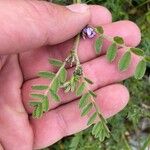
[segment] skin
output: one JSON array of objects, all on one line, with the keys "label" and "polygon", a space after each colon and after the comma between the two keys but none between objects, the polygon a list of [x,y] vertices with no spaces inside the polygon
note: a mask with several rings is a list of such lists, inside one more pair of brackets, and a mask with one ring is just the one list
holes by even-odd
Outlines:
[{"label": "skin", "polygon": [[[129,21],[121,21],[112,23],[111,14],[106,8],[99,6],[81,6],[87,8],[84,12],[79,5],[70,7],[73,11],[82,10],[82,13],[76,13],[69,10],[68,8],[39,1],[24,0],[20,1],[19,0],[13,1],[6,0],[4,1],[0,1],[0,22],[1,26],[0,35],[0,150],[14,150],[18,149],[23,150],[41,149],[56,142],[65,136],[73,134],[87,128],[86,124],[88,117],[80,118],[80,111],[77,105],[78,101],[73,94],[67,94],[65,95],[60,91],[62,102],[57,104],[51,102],[50,111],[40,119],[36,120],[31,117],[32,108],[29,105],[31,86],[35,84],[48,84],[48,81],[41,79],[36,76],[37,72],[43,70],[47,70],[56,71],[48,63],[47,58],[52,57],[59,58],[64,60],[72,45],[74,36],[81,31],[82,28],[88,24],[95,26],[101,25],[104,27],[105,33],[111,36],[121,36],[124,38],[126,45],[136,47],[140,42],[141,37],[139,29],[135,24]],[[95,90],[98,96],[96,101],[103,115],[107,118],[113,116],[125,107],[129,99],[129,94],[127,89],[122,85],[117,83],[132,76],[139,59],[137,56],[133,55],[131,64],[128,70],[124,72],[119,72],[117,69],[117,61],[126,50],[124,49],[118,49],[118,55],[116,60],[111,65],[105,58],[106,49],[111,44],[107,41],[104,41],[103,50],[101,56],[97,57],[94,53],[93,46],[94,39],[90,40],[81,40],[78,53],[84,69],[85,74],[94,81],[94,85],[89,88]],[[73,68],[68,68],[68,71],[71,72]]]}]

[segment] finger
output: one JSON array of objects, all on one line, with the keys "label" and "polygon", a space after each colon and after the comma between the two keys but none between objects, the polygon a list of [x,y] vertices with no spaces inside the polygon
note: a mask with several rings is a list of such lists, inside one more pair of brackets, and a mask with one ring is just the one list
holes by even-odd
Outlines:
[{"label": "finger", "polygon": [[7,59],[5,64],[0,72],[0,142],[5,150],[17,150],[19,146],[19,150],[27,150],[32,149],[33,139],[33,135],[31,127],[28,120],[28,115],[26,112],[22,103],[21,96],[21,92],[20,88],[22,84],[22,76],[18,62],[18,60],[17,55],[9,55]]},{"label": "finger", "polygon": [[107,24],[112,22],[112,16],[109,10],[105,7],[97,5],[89,5],[90,12],[91,14],[90,21],[88,23],[89,25],[96,26]]},{"label": "finger", "polygon": [[4,149],[0,143],[0,150],[4,150]]},{"label": "finger", "polygon": [[[88,117],[81,117],[79,108],[78,107],[78,101],[75,101],[59,107],[56,109],[49,112],[42,117],[42,118],[37,120],[31,119],[31,123],[33,127],[35,136],[34,147],[35,148],[39,149],[45,147],[54,143],[64,137],[75,133],[87,128],[87,123]],[[103,115],[107,118],[114,115],[124,108],[125,107],[127,103],[129,98],[129,94],[127,90],[124,86],[117,84],[113,85],[111,85],[98,90],[97,91],[97,103]]]},{"label": "finger", "polygon": [[[113,83],[119,82],[123,80],[132,76],[135,70],[136,66],[139,61],[139,57],[135,56],[137,55],[132,55],[132,59],[131,63],[129,67],[126,71],[122,72],[121,73],[118,69],[118,62],[121,57],[125,52],[127,50],[121,49],[120,49],[118,53],[118,56],[114,62],[110,63],[106,60],[105,56],[102,56],[90,61],[83,64],[83,70],[85,75],[95,83],[90,87],[92,90],[96,90],[97,89]],[[31,93],[38,93],[38,91],[33,91],[31,88],[31,86],[36,85],[48,85],[50,81],[39,78],[31,80],[25,82],[22,89],[22,93],[24,105],[28,113],[31,113],[32,111],[31,107],[29,105],[29,100],[31,99],[30,94]],[[55,103],[50,100],[51,105],[50,106],[51,109],[53,109],[63,103],[66,103],[75,99],[77,99],[76,98],[75,94],[67,94],[62,91],[61,90],[59,94],[61,98],[61,103]],[[69,74],[71,74],[73,70],[73,68],[72,68],[68,70]],[[43,91],[39,93],[43,93],[45,91]]]},{"label": "finger", "polygon": [[[49,65],[48,61],[47,61],[49,57],[53,58],[57,58],[63,60],[66,58],[73,44],[72,42],[67,42],[60,45],[49,48],[51,49],[46,48],[46,47],[40,50],[34,51],[33,51],[30,53],[26,53],[22,54],[20,59],[23,73],[25,79],[28,79],[36,77],[37,72],[41,71],[42,70],[53,70],[53,68]],[[138,45],[140,41],[141,37],[139,28],[134,23],[127,21],[121,21],[113,23],[106,25],[104,25],[104,29],[106,34],[112,36],[112,37],[116,36],[120,36],[123,37],[126,44],[128,46],[134,47]],[[95,38],[94,40],[90,40],[86,39],[88,40],[82,40],[79,47],[78,54],[80,58],[80,61],[83,63],[89,60],[93,59],[97,57],[95,53],[94,46]],[[105,40],[104,42],[102,55],[103,54],[104,54],[110,44],[109,42]]]},{"label": "finger", "polygon": [[0,54],[5,54],[22,51],[26,50],[35,49],[44,45],[50,44],[55,44],[60,43],[75,36],[85,26],[86,26],[90,19],[90,13],[89,8],[86,4],[82,4],[72,5],[67,7],[54,4],[42,1],[29,0],[25,1],[11,1],[7,0],[5,1],[0,1],[0,22],[1,26],[0,43],[1,47],[0,50]]}]

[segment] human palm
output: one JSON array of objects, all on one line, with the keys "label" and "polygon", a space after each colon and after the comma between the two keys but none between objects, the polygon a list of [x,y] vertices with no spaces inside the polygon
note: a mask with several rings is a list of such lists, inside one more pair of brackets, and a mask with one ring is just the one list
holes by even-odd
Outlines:
[{"label": "human palm", "polygon": [[[106,34],[113,36],[122,36],[127,46],[137,46],[140,41],[140,33],[138,28],[134,23],[127,21],[122,21],[111,23],[111,16],[109,12],[106,8],[99,6],[90,6],[90,11],[80,14],[73,13],[64,7],[49,5],[48,3],[33,1],[27,1],[15,2],[10,5],[11,1],[4,1],[6,2],[1,2],[0,15],[2,27],[0,39],[0,89],[0,142],[1,146],[0,149],[13,150],[19,149],[24,150],[40,149],[54,143],[65,136],[78,132],[86,128],[87,117],[81,118],[77,103],[79,102],[73,94],[64,94],[60,91],[61,98],[61,103],[52,103],[51,101],[50,111],[41,118],[39,119],[32,119],[31,115],[32,109],[29,105],[31,86],[35,84],[49,84],[49,81],[36,77],[37,71],[48,70],[56,71],[48,63],[48,57],[54,57],[64,60],[72,46],[73,42],[73,38],[86,24],[90,24],[93,26],[103,25]],[[97,103],[103,115],[107,118],[112,116],[124,108],[128,101],[129,97],[127,89],[122,85],[117,83],[129,77],[133,74],[136,65],[139,60],[137,56],[133,56],[132,62],[130,68],[121,74],[117,69],[117,62],[119,58],[125,51],[125,49],[119,49],[118,59],[110,65],[105,58],[105,52],[110,43],[104,40],[103,50],[101,56],[97,57],[94,52],[93,46],[94,39],[90,40],[81,40],[78,53],[83,66],[84,73],[94,81],[94,85],[90,87],[97,92]],[[71,72],[72,68],[68,68],[69,72]],[[53,17],[53,12],[57,16]],[[9,12],[4,11],[9,9]],[[58,13],[60,10],[61,14]]]}]

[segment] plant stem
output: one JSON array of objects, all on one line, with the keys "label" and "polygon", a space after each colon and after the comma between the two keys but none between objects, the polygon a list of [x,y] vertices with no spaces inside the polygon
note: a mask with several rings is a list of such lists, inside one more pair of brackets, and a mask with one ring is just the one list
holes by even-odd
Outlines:
[{"label": "plant stem", "polygon": [[150,2],[150,0],[148,0],[142,3],[136,7],[135,6],[136,9],[143,6],[144,5]]},{"label": "plant stem", "polygon": [[[78,50],[80,39],[80,35],[79,33],[76,37],[74,46],[72,52],[74,55],[76,59],[76,68],[81,67],[81,66],[78,54]],[[92,96],[91,98],[91,101],[96,111],[97,113],[98,111],[98,116],[102,122],[104,126],[108,133],[109,132],[110,132],[106,124],[107,122],[105,118],[104,118],[99,110],[99,109],[96,104],[95,100]],[[85,91],[85,93],[89,92],[89,88],[87,84],[86,86]],[[86,82],[83,77],[84,77],[84,72],[81,78],[82,81],[80,82]]]},{"label": "plant stem", "polygon": [[81,0],[77,0],[77,3],[81,3]]},{"label": "plant stem", "polygon": [[126,150],[132,150],[127,141],[126,136],[125,138],[124,134],[122,134],[122,138],[126,148]]},{"label": "plant stem", "polygon": [[78,51],[79,44],[80,40],[80,35],[79,33],[76,37],[74,45],[72,52],[74,55],[76,59],[76,67],[79,67],[80,66],[80,62],[77,51]]},{"label": "plant stem", "polygon": [[81,0],[73,0],[73,2],[74,4],[79,3],[81,3]]}]

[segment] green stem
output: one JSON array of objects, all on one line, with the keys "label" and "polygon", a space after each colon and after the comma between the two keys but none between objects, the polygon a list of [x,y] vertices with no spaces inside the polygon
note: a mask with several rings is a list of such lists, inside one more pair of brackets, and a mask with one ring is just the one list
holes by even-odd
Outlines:
[{"label": "green stem", "polygon": [[[79,44],[80,40],[80,35],[79,33],[76,37],[74,46],[72,51],[71,51],[74,55],[76,59],[76,67],[77,67],[81,66],[77,51],[78,51]],[[98,115],[103,124],[107,131],[108,132],[110,132],[106,124],[107,122],[103,116],[102,115],[97,106],[95,101],[93,97],[92,96],[91,100],[93,104],[96,111],[96,113],[97,111],[99,115]],[[72,2],[77,3],[81,3],[81,0],[75,0]],[[87,86],[85,90],[88,92],[89,91],[89,87]],[[84,77],[84,74],[83,75]]]},{"label": "green stem", "polygon": [[73,4],[77,3],[76,2],[76,0],[73,0]]},{"label": "green stem", "polygon": [[77,3],[81,3],[81,0],[77,0]]},{"label": "green stem", "polygon": [[73,0],[73,2],[74,4],[79,3],[81,3],[81,0]]},{"label": "green stem", "polygon": [[132,150],[128,143],[128,142],[125,136],[123,135],[125,134],[122,134],[122,138],[126,148],[126,150]]},{"label": "green stem", "polygon": [[[79,33],[76,37],[74,46],[72,51],[70,52],[75,56],[76,60],[76,68],[80,66],[81,68],[81,66],[78,54],[78,50],[80,39],[80,35]],[[93,104],[96,111],[96,113],[97,111],[99,115],[98,115],[103,124],[107,131],[108,132],[110,132],[106,124],[108,122],[106,120],[102,115],[99,109],[96,104],[95,100],[92,96],[91,98],[91,101]],[[89,92],[89,88],[87,84],[86,87],[85,92]],[[82,80],[84,80],[83,77]],[[84,73],[83,76],[84,78]],[[85,82],[87,81],[82,81]]]},{"label": "green stem", "polygon": [[148,0],[142,3],[136,7],[134,8],[138,8],[141,7],[146,4],[150,2],[150,0]]},{"label": "green stem", "polygon": [[79,67],[80,66],[80,62],[77,51],[78,51],[79,44],[80,40],[80,35],[79,33],[76,37],[74,45],[72,52],[76,59],[76,66]]}]

